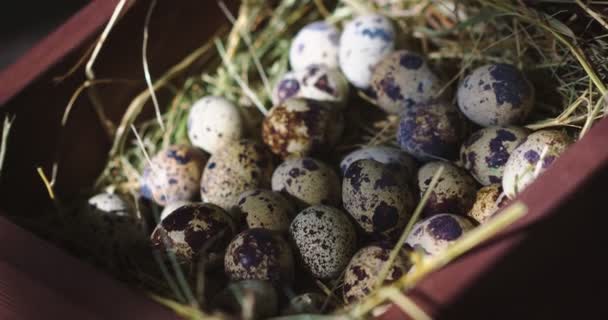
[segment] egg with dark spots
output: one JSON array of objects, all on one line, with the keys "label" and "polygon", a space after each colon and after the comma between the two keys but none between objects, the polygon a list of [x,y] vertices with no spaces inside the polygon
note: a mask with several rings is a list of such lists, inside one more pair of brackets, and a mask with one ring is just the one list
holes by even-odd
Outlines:
[{"label": "egg with dark spots", "polygon": [[164,252],[175,255],[178,261],[185,264],[195,264],[202,260],[208,265],[214,266],[221,261],[228,242],[236,232],[236,226],[228,213],[219,207],[208,203],[193,203],[178,208],[165,217],[154,230],[151,236],[151,242],[153,247]]},{"label": "egg with dark spots", "polygon": [[406,238],[406,243],[415,249],[432,256],[440,254],[449,246],[455,242],[467,232],[474,228],[473,223],[466,218],[458,215],[442,213],[427,218],[415,224],[410,235]]},{"label": "egg with dark spots", "polygon": [[517,146],[523,142],[530,131],[522,127],[486,127],[474,133],[463,143],[460,153],[460,160],[463,167],[468,170],[475,179],[483,185],[489,185],[495,183],[500,183],[502,179],[504,168],[511,153]]},{"label": "egg with dark spots", "polygon": [[534,105],[534,88],[522,72],[512,65],[508,64],[490,64],[477,68],[460,83],[457,93],[457,100],[461,111],[473,122],[481,126],[504,126],[521,124],[526,120]]},{"label": "egg with dark spots", "polygon": [[573,141],[568,135],[561,131],[555,130],[541,130],[533,133],[528,136],[523,143],[513,150],[505,166],[502,182],[503,189],[509,198],[513,198],[522,191],[529,185],[540,175],[546,171],[551,165],[569,146]]},{"label": "egg with dark spots", "polygon": [[272,190],[277,191],[282,193],[300,209],[313,205],[322,204],[337,207],[340,203],[341,199],[340,182],[339,178],[335,171],[328,165],[320,161],[313,158],[305,157],[307,158],[294,158],[286,160],[276,168],[272,176]]},{"label": "egg with dark spots", "polygon": [[456,107],[445,101],[441,100],[434,100],[429,102],[416,105],[406,109],[401,115],[396,135],[397,141],[402,150],[413,156],[418,160],[424,162],[435,160],[455,160],[458,155],[459,147],[467,135],[468,127],[466,122],[458,111]]},{"label": "egg with dark spots", "polygon": [[256,228],[246,230],[237,235],[229,244],[224,260],[224,267],[226,275],[232,280],[245,280],[249,279],[262,280],[268,280],[275,284],[287,284],[293,282],[294,270],[294,263],[291,249],[286,241],[277,233],[267,229]]},{"label": "egg with dark spots", "polygon": [[[367,296],[374,290],[379,277],[386,263],[388,262],[390,254],[393,248],[386,243],[368,245],[360,249],[353,257],[347,267],[344,276],[343,293],[343,297],[346,304],[351,304],[361,300]],[[401,249],[382,284],[387,285],[397,280],[406,274],[410,269],[412,264],[409,258],[409,252],[405,249]]]},{"label": "egg with dark spots", "polygon": [[404,110],[414,105],[428,101],[439,95],[442,85],[440,80],[431,70],[423,57],[416,53],[405,50],[398,50],[384,57],[374,68],[372,76],[371,85],[376,96],[375,100],[378,106],[386,112],[392,114],[399,114]]},{"label": "egg with dark spots", "polygon": [[289,201],[278,192],[261,189],[255,189],[247,191],[240,195],[235,209],[237,216],[243,218],[248,228],[263,228],[276,231],[284,232],[288,231],[291,219],[295,214],[295,209]]},{"label": "egg with dark spots", "polygon": [[332,299],[322,294],[313,292],[308,292],[296,296],[290,299],[289,304],[283,311],[281,314],[284,315],[311,314],[321,314],[330,311],[335,308],[335,304]]},{"label": "egg with dark spots", "polygon": [[379,62],[388,54],[393,51],[395,44],[395,31],[391,21],[387,17],[376,14],[367,14],[355,18],[346,24],[340,38],[339,59],[340,68],[351,84],[360,89],[366,89],[370,86],[373,67]]},{"label": "egg with dark spots", "polygon": [[[278,314],[279,299],[277,291],[271,282],[259,280],[243,280],[230,283],[227,287],[214,297],[211,304],[213,308],[217,308],[234,316],[238,319],[247,307],[251,308],[246,311],[252,317],[248,318],[252,320],[259,319],[267,319]],[[252,302],[251,304],[243,303],[243,299],[248,299]]]},{"label": "egg with dark spots", "polygon": [[418,185],[420,192],[420,198],[425,193],[429,186],[433,177],[439,168],[443,166],[444,170],[435,187],[431,192],[422,215],[429,216],[447,212],[464,215],[470,210],[474,202],[478,187],[474,179],[465,171],[447,162],[430,162],[421,167],[418,172]]},{"label": "egg with dark spots", "polygon": [[475,202],[471,210],[466,214],[470,217],[477,221],[478,223],[483,224],[495,215],[498,211],[500,209],[505,206],[508,201],[506,195],[502,192],[502,188],[500,184],[491,184],[480,189],[477,193]]},{"label": "egg with dark spots", "polygon": [[394,167],[369,159],[362,159],[351,164],[345,173],[342,186],[342,195],[344,207],[366,233],[388,234],[403,227],[407,222],[411,215],[415,205],[414,195],[409,184],[402,174]]},{"label": "egg with dark spots", "polygon": [[306,268],[315,278],[324,279],[333,279],[339,276],[350,260],[357,248],[356,229],[343,211],[332,207],[321,205],[316,205],[307,208],[300,212],[292,222],[289,231],[291,239],[298,254]]},{"label": "egg with dark spots", "polygon": [[218,96],[206,96],[194,103],[190,110],[188,115],[187,128],[188,136],[192,144],[197,147],[202,149],[211,154],[216,152],[225,146],[241,139],[244,134],[244,125],[241,114],[238,107],[226,99]]},{"label": "egg with dark spots", "polygon": [[340,108],[345,108],[349,93],[349,84],[345,77],[336,69],[331,69],[324,66],[316,65],[310,65],[304,69],[288,72],[279,79],[274,88],[272,96],[273,105],[278,105],[291,98],[301,98],[327,102],[332,104],[329,107],[334,106]]},{"label": "egg with dark spots", "polygon": [[92,248],[96,255],[108,258],[127,253],[135,246],[144,242],[146,236],[144,231],[145,225],[143,217],[136,213],[132,204],[120,195],[112,193],[101,193],[94,196],[89,199],[83,216],[86,226],[83,240]]},{"label": "egg with dark spots", "polygon": [[366,159],[371,159],[390,166],[394,166],[398,170],[409,180],[412,179],[417,171],[417,165],[415,160],[409,155],[403,151],[397,148],[386,146],[367,146],[353,151],[344,157],[340,164],[340,168],[342,175],[344,175],[349,166],[357,160]]},{"label": "egg with dark spots", "polygon": [[163,209],[160,214],[160,220],[162,220],[175,210],[182,206],[187,205],[192,203],[194,202],[188,201],[177,201],[169,203],[168,203]]},{"label": "egg with dark spots", "polygon": [[144,167],[140,183],[142,197],[153,201],[162,206],[178,201],[186,201],[193,200],[197,196],[201,178],[208,156],[201,150],[191,147],[183,145],[174,145],[162,150],[152,158],[150,162]]},{"label": "egg with dark spots", "polygon": [[262,139],[272,152],[284,158],[306,156],[327,151],[337,143],[342,134],[344,127],[344,118],[337,108],[333,108],[326,103],[314,100],[293,98],[287,100],[271,109],[265,119],[262,126]]},{"label": "egg with dark spots", "polygon": [[338,57],[340,34],[339,30],[331,24],[324,21],[315,21],[304,26],[294,37],[289,50],[289,58],[290,64],[293,70],[300,70],[312,65],[323,65],[330,68],[338,68]]},{"label": "egg with dark spots", "polygon": [[250,140],[240,140],[221,149],[211,156],[206,167],[201,179],[200,190],[203,201],[215,204],[226,210],[230,210],[237,202],[240,195],[244,192],[253,189],[270,187],[270,181],[274,166],[271,153],[260,143]]}]

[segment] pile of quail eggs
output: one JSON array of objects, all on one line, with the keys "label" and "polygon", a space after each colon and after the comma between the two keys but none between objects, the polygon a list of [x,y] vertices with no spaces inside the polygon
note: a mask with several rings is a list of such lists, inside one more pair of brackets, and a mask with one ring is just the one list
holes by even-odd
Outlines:
[{"label": "pile of quail eggs", "polygon": [[[292,69],[277,81],[271,100],[273,104],[256,134],[246,133],[244,116],[236,104],[218,96],[205,96],[191,107],[187,125],[190,145],[173,145],[153,156],[141,175],[141,198],[164,209],[150,237],[150,245],[164,255],[173,256],[187,269],[203,264],[209,270],[223,270],[226,289],[211,303],[231,312],[240,312],[236,295],[248,294],[263,302],[253,304],[259,318],[282,314],[327,312],[336,304],[352,304],[370,293],[395,243],[440,166],[445,168],[423,211],[421,220],[416,223],[384,282],[396,280],[410,269],[409,253],[413,250],[436,256],[478,224],[488,221],[497,211],[534,181],[572,142],[565,133],[555,130],[531,131],[522,126],[534,107],[534,87],[517,67],[507,64],[486,64],[471,71],[461,80],[453,97],[441,76],[421,53],[397,48],[398,31],[387,17],[371,14],[357,17],[343,25],[343,29],[322,21],[308,24],[297,33],[288,52]],[[355,111],[352,105],[357,89],[374,101],[376,110],[400,117],[393,145],[362,146],[335,161],[336,149],[348,124],[343,115]],[[102,194],[90,199],[91,214],[97,217],[98,229],[126,244],[140,231],[140,222],[128,215],[129,204],[117,196]],[[321,294],[314,279],[330,284],[340,283],[340,302]]]}]

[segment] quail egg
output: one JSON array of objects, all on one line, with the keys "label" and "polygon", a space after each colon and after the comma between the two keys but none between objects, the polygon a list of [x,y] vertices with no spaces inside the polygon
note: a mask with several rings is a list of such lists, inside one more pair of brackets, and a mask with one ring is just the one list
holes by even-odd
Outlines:
[{"label": "quail egg", "polygon": [[417,250],[421,250],[428,255],[436,255],[441,253],[450,245],[456,241],[464,234],[475,227],[467,218],[456,215],[443,213],[432,216],[421,221],[415,224],[410,234],[406,240],[406,244]]},{"label": "quail egg", "polygon": [[258,189],[247,191],[240,195],[236,208],[237,216],[244,218],[248,228],[263,228],[276,231],[285,232],[289,229],[290,220],[295,214],[295,209],[280,193],[268,190]]},{"label": "quail egg", "polygon": [[90,237],[89,244],[95,248],[97,254],[101,255],[116,254],[129,248],[145,239],[144,230],[144,222],[141,216],[136,215],[130,203],[118,194],[108,193],[101,193],[91,197],[88,201],[88,206],[86,211],[85,220],[88,225],[86,237]]},{"label": "quail egg", "polygon": [[344,157],[340,164],[340,168],[342,175],[344,175],[349,166],[357,160],[366,159],[374,160],[387,165],[395,166],[400,171],[409,179],[414,176],[417,170],[417,165],[414,159],[406,153],[397,148],[385,146],[369,146],[358,149],[350,153]]},{"label": "quail egg", "polygon": [[478,187],[474,179],[465,171],[447,162],[430,162],[421,167],[418,172],[418,184],[421,196],[425,193],[429,186],[433,177],[439,168],[443,166],[444,170],[435,187],[429,197],[423,212],[424,216],[430,216],[436,214],[449,212],[451,213],[465,215],[471,208],[474,202]]},{"label": "quail egg", "polygon": [[291,66],[293,70],[299,70],[307,67],[311,65],[324,65],[330,68],[338,68],[338,55],[340,35],[339,30],[327,22],[321,21],[316,21],[305,26],[297,33],[292,42],[289,52],[289,58]]},{"label": "quail egg", "polygon": [[193,202],[187,201],[177,201],[169,203],[162,209],[160,216],[160,220],[162,220],[168,216],[171,213],[178,208],[184,205],[190,204]]},{"label": "quail egg", "polygon": [[342,188],[342,196],[345,208],[366,233],[387,234],[404,226],[410,217],[414,207],[414,197],[410,187],[404,178],[395,168],[370,159],[362,159],[355,162],[349,166],[344,176]]},{"label": "quail egg", "polygon": [[244,135],[244,125],[238,108],[228,100],[224,98],[216,96],[207,96],[194,103],[189,112],[187,124],[187,131],[191,144],[212,154],[229,144],[239,140]]},{"label": "quail egg", "polygon": [[508,199],[502,191],[502,188],[500,184],[491,184],[482,188],[478,191],[474,205],[467,215],[480,223],[485,223],[489,219],[500,209],[505,205]]},{"label": "quail egg", "polygon": [[193,200],[198,192],[198,188],[203,170],[206,162],[208,158],[206,154],[195,148],[183,145],[173,145],[161,151],[151,159],[151,161],[144,168],[141,180],[141,195],[145,198],[153,201],[162,206],[164,206],[172,202]]},{"label": "quail egg", "polygon": [[272,108],[264,120],[262,134],[264,142],[268,145],[272,152],[284,158],[291,156],[305,156],[327,150],[338,142],[344,128],[344,119],[340,112],[324,103],[312,100],[294,98]]},{"label": "quail egg", "polygon": [[505,165],[512,151],[520,144],[524,141],[529,132],[527,129],[520,127],[487,127],[475,132],[466,140],[461,148],[460,155],[462,166],[469,171],[474,178],[483,185],[487,185],[501,182]]},{"label": "quail egg", "polygon": [[402,113],[397,131],[397,141],[402,149],[420,161],[425,162],[433,160],[454,160],[458,155],[458,149],[461,143],[467,135],[467,124],[456,108],[447,102],[442,100],[435,100],[409,107]]},{"label": "quail egg", "polygon": [[356,250],[356,229],[344,212],[338,209],[322,205],[315,205],[305,209],[296,216],[289,229],[291,238],[305,266],[315,278],[326,279],[333,279],[339,276]]},{"label": "quail egg", "polygon": [[376,14],[369,14],[357,17],[345,25],[343,32],[340,38],[339,59],[339,64],[342,71],[351,84],[361,89],[367,89],[370,85],[373,67],[383,58],[388,54],[393,51],[395,44],[395,33],[394,28],[390,20],[384,16]]},{"label": "quail egg", "polygon": [[221,149],[210,157],[201,179],[200,190],[203,201],[215,204],[226,210],[230,210],[237,202],[240,195],[246,191],[257,188],[265,188],[269,187],[273,168],[272,156],[261,143],[250,140],[240,140]]},{"label": "quail egg", "polygon": [[256,319],[267,319],[277,314],[278,310],[279,298],[277,292],[272,283],[268,281],[256,280],[242,280],[231,283],[213,299],[212,305],[217,308],[236,316],[239,317],[243,314],[244,309],[247,304],[242,302],[246,299],[251,299],[251,310],[247,311],[252,315],[251,320]]},{"label": "quail egg", "polygon": [[335,304],[327,297],[318,293],[310,292],[298,295],[290,299],[289,305],[283,310],[282,314],[285,315],[308,314],[320,314],[325,311],[335,309]]},{"label": "quail egg", "polygon": [[311,65],[301,70],[288,72],[278,81],[273,91],[272,100],[274,105],[278,105],[290,98],[302,98],[333,103],[338,107],[342,108],[346,106],[346,102],[349,94],[349,83],[339,70],[317,65]]},{"label": "quail egg", "polygon": [[560,131],[554,130],[542,130],[530,134],[523,143],[513,150],[505,166],[502,183],[503,189],[506,194],[509,198],[513,198],[530,184],[542,173],[547,170],[550,166],[567,148],[572,142],[571,138],[566,134]]},{"label": "quail egg", "polygon": [[244,280],[249,279],[268,280],[276,284],[281,283],[290,283],[293,279],[294,265],[292,252],[287,242],[278,234],[268,229],[255,228],[246,230],[237,235],[229,245],[225,256],[224,263],[225,272],[231,280]]},{"label": "quail egg", "polygon": [[210,265],[214,265],[220,261],[227,244],[236,231],[234,223],[228,213],[216,206],[208,203],[193,203],[188,205],[182,206],[172,212],[156,227],[151,236],[151,243],[154,248],[174,254],[178,261],[187,264],[196,263],[200,257]]},{"label": "quail egg", "polygon": [[298,208],[303,208],[314,205],[321,204],[336,206],[340,203],[340,181],[333,169],[324,163],[315,159],[306,157],[308,158],[294,158],[286,160],[276,168],[272,176],[272,190],[281,192],[297,205]]},{"label": "quail egg", "polygon": [[441,81],[431,70],[422,56],[414,52],[403,50],[399,50],[388,55],[381,60],[374,68],[372,76],[371,85],[376,97],[376,102],[380,108],[391,114],[399,114],[404,110],[414,105],[428,101],[438,94],[442,87]]},{"label": "quail egg", "polygon": [[473,122],[481,126],[501,126],[521,124],[532,110],[534,102],[534,89],[532,85],[521,72],[515,66],[508,64],[491,64],[480,67],[464,78],[457,91],[457,100],[461,111]]},{"label": "quail egg", "polygon": [[[384,242],[379,244],[373,244],[362,248],[354,255],[347,267],[344,276],[343,295],[345,303],[350,304],[358,301],[366,297],[374,289],[380,274],[388,260],[393,247]],[[411,263],[406,249],[401,249],[389,271],[387,276],[382,284],[388,284],[397,280],[407,273],[411,267]]]}]

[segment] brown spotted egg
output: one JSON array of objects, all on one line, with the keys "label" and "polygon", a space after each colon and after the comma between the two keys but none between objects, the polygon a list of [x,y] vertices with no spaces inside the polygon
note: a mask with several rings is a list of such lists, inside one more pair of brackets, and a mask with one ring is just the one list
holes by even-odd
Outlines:
[{"label": "brown spotted egg", "polygon": [[417,165],[415,160],[408,154],[397,148],[386,146],[369,146],[353,151],[344,157],[340,164],[340,168],[342,175],[344,175],[349,166],[357,160],[366,159],[374,160],[387,165],[396,166],[404,175],[407,179],[411,179],[417,171]]},{"label": "brown spotted egg", "polygon": [[141,193],[142,197],[153,201],[162,206],[172,202],[193,200],[197,194],[203,169],[208,158],[207,155],[198,149],[183,145],[173,145],[161,151],[151,159],[151,161],[144,168],[141,180]]},{"label": "brown spotted egg", "polygon": [[458,155],[459,147],[464,139],[466,138],[468,129],[467,124],[456,107],[443,100],[435,100],[415,105],[403,111],[400,119],[396,137],[398,143],[402,150],[413,156],[418,160],[424,162],[435,160],[455,160]]},{"label": "brown spotted egg", "polygon": [[177,201],[169,203],[162,209],[160,216],[160,220],[162,220],[166,217],[172,212],[178,208],[184,205],[190,204],[193,202],[189,201]]},{"label": "brown spotted egg", "polygon": [[189,112],[187,124],[187,130],[189,138],[192,144],[212,154],[229,144],[239,140],[244,134],[244,126],[242,117],[238,107],[226,99],[218,96],[207,96],[194,103]]},{"label": "brown spotted egg", "polygon": [[439,254],[456,241],[467,232],[475,227],[467,218],[456,215],[443,213],[432,216],[421,221],[415,224],[410,235],[406,238],[406,243],[416,250],[420,250],[426,254],[431,255],[435,255]]},{"label": "brown spotted egg", "polygon": [[432,99],[438,94],[442,87],[441,81],[431,70],[422,56],[416,53],[405,50],[399,50],[383,58],[374,68],[371,83],[376,100],[377,105],[389,114],[399,114],[405,109],[417,104],[425,102]]},{"label": "brown spotted egg", "polygon": [[469,211],[474,202],[478,187],[474,179],[465,171],[447,162],[431,162],[421,167],[418,172],[418,184],[421,197],[427,190],[433,177],[439,168],[443,166],[444,170],[435,187],[429,197],[423,212],[425,216],[448,212],[464,215]]},{"label": "brown spotted egg", "polygon": [[221,207],[226,210],[230,210],[233,206],[237,204],[238,198],[243,192],[253,189],[269,187],[273,168],[272,156],[262,144],[251,140],[240,140],[221,149],[212,155],[209,160],[201,179],[200,187],[201,197],[204,202],[212,203]]},{"label": "brown spotted egg", "polygon": [[345,173],[342,186],[342,196],[345,208],[366,233],[388,234],[404,226],[410,217],[415,205],[414,195],[404,176],[392,166],[383,164],[374,160],[362,159],[351,164]]},{"label": "brown spotted egg", "polygon": [[520,144],[524,141],[529,132],[526,128],[520,127],[487,127],[473,133],[464,143],[461,148],[460,155],[460,160],[464,168],[467,169],[476,180],[483,185],[488,185],[501,182],[505,165],[512,151]]},{"label": "brown spotted egg", "polygon": [[268,145],[272,152],[284,158],[291,156],[305,156],[324,151],[337,143],[342,133],[344,126],[342,113],[322,102],[306,99],[293,99],[287,100],[271,109],[263,122],[262,135],[264,142]]},{"label": "brown spotted egg", "polygon": [[522,72],[512,65],[508,64],[490,64],[478,68],[462,80],[457,92],[457,100],[461,111],[473,122],[481,126],[501,126],[521,124],[532,110],[534,103],[534,88]]},{"label": "brown spotted egg", "polygon": [[276,231],[287,232],[290,223],[291,217],[295,216],[295,208],[280,193],[268,190],[258,189],[247,191],[240,195],[239,199],[236,206],[236,214],[244,219],[249,228],[263,228]]},{"label": "brown spotted egg", "polygon": [[294,265],[292,252],[287,242],[277,233],[267,229],[255,228],[243,231],[234,238],[229,245],[224,260],[224,267],[226,275],[232,280],[244,280],[249,279],[268,280],[276,284],[281,283],[290,283],[293,279]]},{"label": "brown spotted egg", "polygon": [[326,164],[318,160],[306,157],[307,158],[295,158],[286,160],[276,168],[272,176],[272,190],[281,192],[299,208],[304,208],[312,205],[323,204],[333,206],[339,205],[340,201],[340,181],[333,169]]},{"label": "brown spotted egg", "polygon": [[[344,275],[343,294],[345,303],[349,304],[354,303],[364,298],[372,292],[376,285],[379,276],[385,265],[389,259],[392,247],[386,243],[380,243],[364,247],[357,252],[353,257],[347,267]],[[407,273],[411,267],[411,263],[406,249],[401,249],[388,273],[383,284],[389,284],[397,280]]]},{"label": "brown spotted egg", "polygon": [[542,173],[548,169],[551,165],[567,148],[572,143],[572,139],[568,135],[561,131],[553,130],[542,130],[530,134],[523,143],[518,146],[511,154],[505,166],[502,183],[503,189],[509,198],[513,198],[530,184]]},{"label": "brown spotted egg", "polygon": [[288,72],[277,82],[273,91],[272,100],[274,105],[278,105],[291,98],[302,98],[332,103],[337,107],[344,108],[349,94],[349,84],[345,77],[336,69],[331,69],[324,66],[312,65],[301,70]]},{"label": "brown spotted egg", "polygon": [[[221,208],[208,203],[194,203],[182,206],[172,212],[160,222],[151,235],[151,243],[154,248],[174,254],[178,261],[185,264],[196,263],[200,257],[207,263],[213,265],[220,261],[224,251],[230,239],[236,232],[236,228],[230,216]],[[200,256],[203,247],[205,249],[204,256]]]},{"label": "brown spotted egg", "polygon": [[293,220],[289,230],[291,238],[299,255],[307,269],[315,278],[326,279],[333,279],[339,276],[350,260],[357,248],[356,229],[343,211],[332,207],[321,205],[316,205],[307,208],[300,212]]},{"label": "brown spotted egg", "polygon": [[502,188],[500,184],[491,184],[480,189],[477,193],[475,202],[472,208],[467,215],[481,224],[484,223],[493,216],[500,209],[505,206],[508,199],[502,191]]}]

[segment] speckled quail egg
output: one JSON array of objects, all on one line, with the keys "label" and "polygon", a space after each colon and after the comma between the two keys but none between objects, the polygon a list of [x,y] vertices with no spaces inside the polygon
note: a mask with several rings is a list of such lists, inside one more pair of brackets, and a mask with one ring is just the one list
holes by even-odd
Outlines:
[{"label": "speckled quail egg", "polygon": [[443,166],[444,170],[435,187],[429,197],[423,212],[425,216],[449,212],[451,213],[465,215],[471,208],[474,202],[478,187],[474,179],[465,171],[447,162],[430,162],[421,167],[418,172],[418,184],[421,196],[425,193],[429,186],[433,177],[439,168]]},{"label": "speckled quail egg", "polygon": [[349,94],[349,83],[339,70],[317,65],[311,65],[303,69],[296,71],[287,72],[276,84],[272,95],[272,100],[274,105],[278,105],[290,98],[302,98],[333,103],[336,106],[342,108],[346,106],[346,102]]},{"label": "speckled quail egg", "polygon": [[298,295],[290,299],[289,305],[282,311],[282,315],[310,314],[320,314],[331,310],[335,308],[335,302],[334,304],[330,298],[318,293],[310,292]]},{"label": "speckled quail egg", "polygon": [[141,194],[144,198],[155,201],[159,205],[164,206],[172,202],[193,200],[197,194],[203,169],[208,158],[206,154],[198,149],[183,145],[173,145],[161,151],[151,159],[151,161],[144,168],[141,180]]},{"label": "speckled quail egg", "polygon": [[550,166],[567,148],[572,142],[571,138],[566,134],[560,131],[554,130],[542,130],[530,134],[523,143],[518,146],[511,154],[505,166],[502,183],[503,189],[509,198],[513,198],[520,192],[533,182],[540,174],[547,170]]},{"label": "speckled quail egg", "polygon": [[255,189],[244,192],[240,196],[236,206],[237,216],[242,217],[249,228],[263,228],[276,231],[285,232],[289,229],[290,218],[295,216],[295,208],[280,193],[268,190],[258,189]]},{"label": "speckled quail egg", "polygon": [[264,120],[262,128],[262,135],[264,142],[268,145],[272,152],[284,158],[291,156],[305,156],[325,151],[337,143],[344,129],[344,119],[340,112],[324,103],[312,100],[294,98],[272,108]]},{"label": "speckled quail egg", "polygon": [[339,59],[340,68],[351,84],[361,89],[367,89],[370,85],[373,67],[385,56],[394,50],[395,42],[395,33],[394,28],[391,22],[387,17],[376,14],[370,14],[357,17],[346,24],[340,38]]},{"label": "speckled quail egg", "polygon": [[293,279],[294,263],[291,249],[287,242],[277,233],[267,229],[257,228],[244,230],[234,238],[229,245],[225,256],[224,263],[225,272],[231,280],[243,280],[247,279],[268,280],[274,283],[290,283]]},{"label": "speckled quail egg", "polygon": [[480,189],[477,193],[475,202],[471,210],[466,214],[480,223],[485,223],[489,219],[500,209],[507,203],[508,199],[502,191],[502,188],[500,184],[491,184]]},{"label": "speckled quail egg", "polygon": [[443,100],[434,100],[428,102],[416,105],[408,108],[402,113],[397,131],[397,141],[402,149],[420,161],[426,162],[433,160],[453,160],[457,158],[460,144],[466,138],[468,127],[465,120],[461,116],[456,107]]},{"label": "speckled quail egg", "polygon": [[[208,203],[193,203],[188,205],[182,206],[172,212],[156,227],[151,236],[151,243],[154,248],[174,254],[178,261],[186,264],[195,263],[202,257],[207,264],[214,265],[221,260],[223,252],[232,236],[236,233],[236,228],[229,214],[219,207]],[[205,249],[204,254],[201,250]]]},{"label": "speckled quail egg", "polygon": [[345,173],[342,186],[342,196],[344,207],[351,215],[363,230],[368,233],[387,234],[404,226],[410,217],[414,207],[414,195],[404,176],[399,174],[395,168],[370,159],[362,159],[351,164]]},{"label": "speckled quail egg", "polygon": [[482,126],[501,126],[521,124],[531,111],[534,104],[534,89],[532,85],[521,72],[515,66],[507,64],[491,64],[480,67],[464,78],[459,87],[457,93],[458,105],[465,116],[475,123]]},{"label": "speckled quail egg", "polygon": [[160,216],[160,220],[162,220],[168,216],[171,213],[178,208],[184,205],[190,204],[193,202],[189,201],[177,201],[169,203],[162,209]]},{"label": "speckled quail egg", "polygon": [[487,127],[475,132],[463,143],[460,153],[460,160],[463,167],[468,170],[475,179],[483,185],[487,185],[501,182],[505,165],[511,153],[517,146],[523,142],[529,133],[528,129],[521,127]]},{"label": "speckled quail egg", "polygon": [[226,210],[230,210],[237,202],[240,195],[246,191],[257,188],[265,188],[269,187],[273,168],[272,156],[262,144],[251,140],[240,140],[221,149],[210,157],[201,179],[200,190],[203,201],[215,204]]},{"label": "speckled quail egg", "polygon": [[306,157],[307,158],[294,158],[286,160],[276,168],[272,176],[272,190],[281,192],[299,208],[304,208],[311,205],[322,204],[333,206],[337,206],[340,202],[340,181],[333,169],[326,164],[318,160]]},{"label": "speckled quail egg", "polygon": [[272,283],[268,281],[256,280],[242,280],[231,283],[223,290],[219,294],[213,298],[212,303],[213,307],[221,309],[223,311],[239,317],[243,314],[243,310],[247,304],[243,303],[244,299],[251,299],[251,310],[248,311],[252,317],[248,319],[267,319],[277,314],[278,312],[279,298],[277,292]]},{"label": "speckled quail egg", "polygon": [[432,216],[421,221],[415,224],[410,235],[406,238],[406,243],[416,250],[420,250],[429,255],[436,255],[444,251],[450,245],[456,241],[464,234],[474,228],[473,223],[464,217],[456,215],[443,213]]},{"label": "speckled quail egg", "polygon": [[141,216],[137,216],[133,209],[132,205],[120,195],[111,193],[101,193],[89,198],[86,212],[85,220],[89,227],[86,236],[90,236],[92,240],[88,240],[92,247],[95,247],[96,253],[101,255],[116,254],[120,251],[125,250],[137,243],[145,239],[144,230],[144,222]]},{"label": "speckled quail egg", "polygon": [[324,65],[330,68],[338,68],[338,55],[340,35],[339,30],[327,22],[321,21],[317,21],[306,25],[297,33],[292,42],[289,53],[290,64],[293,70],[299,70],[307,67],[311,65]]},{"label": "speckled quail egg", "polygon": [[213,154],[223,147],[235,141],[237,141],[244,135],[244,125],[238,107],[226,99],[218,96],[207,96],[194,103],[189,112],[187,124],[187,131],[191,144]]},{"label": "speckled quail egg", "polygon": [[356,231],[354,226],[343,211],[335,208],[323,205],[315,205],[305,209],[296,216],[292,222],[289,230],[291,239],[305,266],[315,278],[326,279],[336,278],[343,270],[356,250]]},{"label": "speckled quail egg", "polygon": [[[393,247],[385,243],[379,243],[370,245],[362,248],[354,255],[347,267],[344,276],[343,294],[344,300],[347,304],[353,303],[366,297],[375,287],[379,276],[389,258]],[[411,263],[406,249],[401,249],[388,273],[383,284],[388,284],[399,279],[408,272],[411,267]]]},{"label": "speckled quail egg", "polygon": [[376,96],[376,104],[385,111],[392,114],[399,114],[405,109],[417,104],[425,102],[432,99],[438,94],[442,87],[441,81],[431,70],[422,56],[414,52],[403,50],[399,50],[384,57],[374,68],[372,76],[371,85]]},{"label": "speckled quail egg", "polygon": [[386,146],[370,146],[369,147],[365,147],[353,151],[344,157],[340,164],[340,168],[342,175],[344,175],[349,166],[357,160],[366,159],[374,160],[384,164],[394,166],[403,173],[406,178],[409,179],[413,177],[417,171],[417,165],[414,159],[409,155],[403,151],[397,148]]}]

